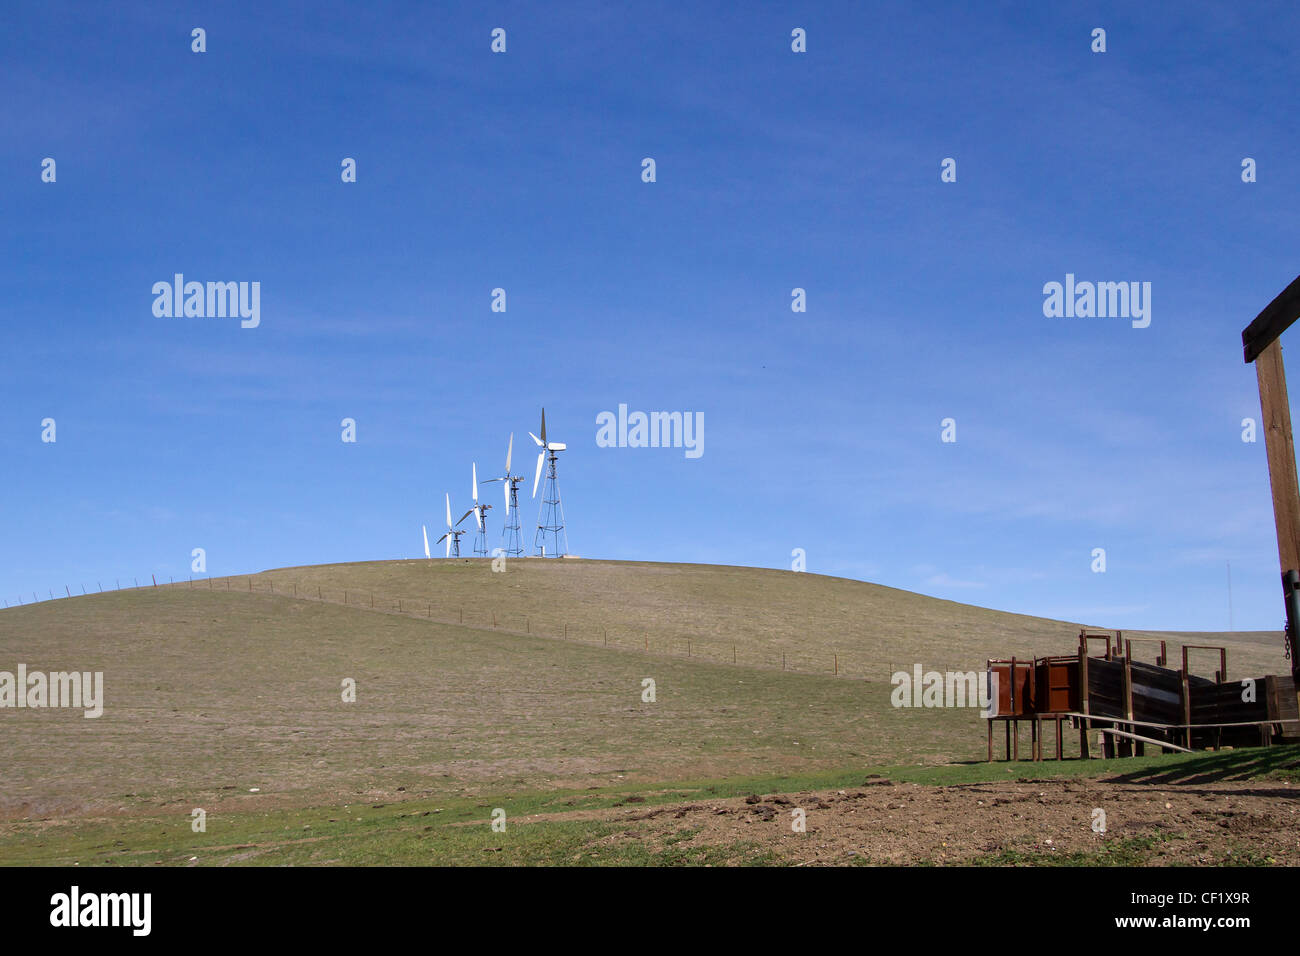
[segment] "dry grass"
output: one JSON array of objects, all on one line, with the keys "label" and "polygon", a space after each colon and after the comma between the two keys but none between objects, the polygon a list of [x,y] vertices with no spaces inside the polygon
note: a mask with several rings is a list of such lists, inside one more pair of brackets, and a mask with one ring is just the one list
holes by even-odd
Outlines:
[{"label": "dry grass", "polygon": [[[299,805],[354,796],[365,802],[480,787],[598,786],[689,777],[813,770],[892,760],[904,752],[920,763],[975,753],[980,739],[980,722],[969,712],[893,711],[886,685],[709,663],[473,629],[256,593],[152,590],[100,596],[20,609],[0,616],[0,653],[8,668],[103,670],[107,690],[104,716],[89,721],[78,711],[10,710],[0,715],[0,748],[7,756],[0,790],[0,812],[10,818],[176,806],[182,810],[285,801]],[[341,701],[342,679],[356,679],[357,702]],[[644,677],[656,680],[657,702],[641,702]]]},{"label": "dry grass", "polygon": [[[356,564],[278,570],[246,579],[109,593],[11,609],[0,613],[0,669],[104,671],[107,699],[103,718],[87,721],[78,711],[0,711],[0,750],[7,758],[0,790],[0,814],[13,818],[98,812],[133,813],[387,800],[430,794],[632,784],[756,774],[793,774],[875,764],[940,762],[981,756],[984,726],[971,710],[896,710],[889,705],[889,672],[918,662],[937,669],[978,669],[987,655],[1069,652],[1078,626],[985,610],[853,581],[754,569],[603,562],[515,560],[504,574],[474,560]],[[1275,646],[1238,637],[1230,663],[1236,675],[1285,669]],[[357,703],[341,701],[343,678],[357,681]],[[642,681],[657,681],[658,702],[642,703]],[[841,677],[830,676],[837,653]]]},{"label": "dry grass", "polygon": [[[840,674],[886,682],[894,671],[920,662],[936,670],[982,669],[986,658],[1075,652],[1080,624],[990,610],[849,579],[756,568],[635,562],[511,559],[504,573],[492,573],[490,559],[378,562],[279,569],[252,577],[253,588],[315,596],[367,607],[372,599],[380,609],[395,609],[400,602],[405,611],[466,624],[555,636],[577,640],[687,655],[716,660],[774,666],[820,674],[839,670]],[[1157,635],[1171,640],[1170,660],[1175,663],[1181,643],[1229,644],[1229,672],[1237,677],[1289,672],[1280,633],[1245,632],[1236,634]],[[1193,658],[1193,671],[1212,672],[1210,655]],[[1145,644],[1137,656],[1152,660],[1154,650]],[[232,584],[247,587],[245,577]]]}]

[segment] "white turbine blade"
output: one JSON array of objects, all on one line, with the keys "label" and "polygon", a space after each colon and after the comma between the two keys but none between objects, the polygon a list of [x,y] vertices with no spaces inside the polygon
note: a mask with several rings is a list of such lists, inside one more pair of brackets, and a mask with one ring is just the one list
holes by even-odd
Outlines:
[{"label": "white turbine blade", "polygon": [[503,481],[503,488],[505,504],[505,512],[507,516],[509,516],[510,496],[510,481]]},{"label": "white turbine blade", "polygon": [[532,495],[535,499],[541,472],[544,456],[544,452],[539,454],[535,474],[534,488]]},{"label": "white turbine blade", "polygon": [[483,523],[483,509],[475,507],[474,512],[479,532],[482,532],[484,528]]},{"label": "white turbine blade", "polygon": [[533,439],[536,444],[540,446],[543,444],[542,440],[535,435],[529,430],[528,435]]},{"label": "white turbine blade", "polygon": [[541,436],[540,445],[541,443],[544,447],[546,443],[546,433],[545,412],[543,407],[542,411],[541,422]]},{"label": "white turbine blade", "polygon": [[457,528],[471,513],[477,515],[477,508],[473,508],[465,513],[456,523]]},{"label": "white turbine blade", "polygon": [[451,514],[449,500],[449,493],[446,496],[446,520],[449,530],[453,527],[451,518]]},{"label": "white turbine blade", "polygon": [[551,443],[546,447],[553,451],[562,451],[567,449],[567,445],[563,443]]},{"label": "white turbine blade", "polygon": [[477,484],[478,486],[476,471],[476,463],[472,463],[473,487],[473,499],[476,504],[478,500],[477,495]]},{"label": "white turbine blade", "polygon": [[446,537],[446,557],[450,556],[451,545],[452,541],[450,533]]},{"label": "white turbine blade", "polygon": [[427,526],[422,525],[424,551],[426,558],[430,558],[431,556],[429,543],[427,535]]},{"label": "white turbine blade", "polygon": [[513,432],[510,436],[506,461],[506,474],[508,475],[510,472],[512,453],[513,443]]}]

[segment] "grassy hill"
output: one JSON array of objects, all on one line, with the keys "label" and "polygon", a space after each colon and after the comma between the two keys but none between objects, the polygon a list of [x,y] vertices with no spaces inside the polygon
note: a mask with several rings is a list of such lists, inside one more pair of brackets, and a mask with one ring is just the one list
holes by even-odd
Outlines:
[{"label": "grassy hill", "polygon": [[[104,671],[107,697],[103,717],[87,721],[79,711],[8,710],[0,713],[1,819],[280,808],[512,791],[652,785],[666,781],[827,772],[884,764],[927,764],[980,757],[984,726],[972,710],[899,710],[889,706],[889,673],[918,661],[930,669],[979,669],[988,655],[1071,652],[1079,625],[991,611],[849,580],[760,569],[614,562],[514,560],[499,574],[486,560],[385,562],[282,569],[258,575],[78,597],[0,611],[0,669]],[[1235,635],[1228,665],[1235,676],[1286,670],[1276,635]],[[644,678],[656,681],[656,702],[642,701]],[[356,681],[356,702],[342,701],[343,680]]]},{"label": "grassy hill", "polygon": [[[982,668],[987,657],[1075,652],[1080,624],[986,609],[849,579],[769,569],[641,562],[509,560],[504,572],[492,573],[490,558],[444,561],[395,561],[287,568],[252,576],[252,587],[348,603],[426,615],[448,621],[631,647],[732,662],[781,667],[812,673],[834,673],[862,678],[887,681],[892,672],[919,662],[938,670]],[[1230,674],[1241,676],[1288,672],[1280,632],[1195,633],[1131,631],[1130,636],[1156,636],[1180,643],[1228,644]],[[1192,670],[1211,674],[1218,661],[1198,654]],[[1088,627],[1114,627],[1114,622],[1094,621]],[[233,579],[232,587],[246,586],[250,578]],[[1141,656],[1148,660],[1155,652],[1144,645]]]}]

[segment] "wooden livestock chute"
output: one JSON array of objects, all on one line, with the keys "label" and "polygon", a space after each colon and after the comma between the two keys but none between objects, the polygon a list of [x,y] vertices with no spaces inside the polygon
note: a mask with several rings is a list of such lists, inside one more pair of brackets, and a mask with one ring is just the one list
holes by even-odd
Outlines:
[{"label": "wooden livestock chute", "polygon": [[[1295,734],[1300,724],[1295,682],[1291,676],[1276,675],[1228,681],[1226,648],[1189,645],[1183,647],[1180,669],[1167,667],[1167,643],[1082,630],[1076,655],[1022,659],[990,659],[986,665],[989,686],[987,718],[988,760],[993,760],[994,722],[1002,721],[1006,731],[1006,760],[1019,760],[1019,723],[1026,720],[1031,727],[1031,760],[1042,760],[1043,722],[1056,723],[1055,757],[1063,759],[1063,725],[1066,720],[1079,732],[1079,756],[1089,758],[1089,733],[1098,730],[1104,757],[1142,755],[1147,745],[1181,751],[1270,744],[1281,733]],[[1219,665],[1213,679],[1190,673],[1188,651],[1216,651]],[[1155,664],[1133,659],[1133,642],[1159,644]]]}]

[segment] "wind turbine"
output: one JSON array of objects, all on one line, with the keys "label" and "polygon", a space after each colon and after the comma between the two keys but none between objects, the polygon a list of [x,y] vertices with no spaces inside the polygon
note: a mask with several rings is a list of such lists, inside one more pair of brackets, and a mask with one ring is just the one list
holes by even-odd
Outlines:
[{"label": "wind turbine", "polygon": [[[448,493],[446,497],[446,521],[448,530],[436,542],[446,541],[446,557],[452,557],[454,549],[454,557],[459,557],[459,537],[467,532],[456,528],[451,521],[451,512]],[[456,525],[463,521],[472,511],[472,509],[463,515]]]},{"label": "wind turbine", "polygon": [[486,479],[484,483],[502,481],[506,511],[503,529],[504,546],[503,553],[509,556],[519,556],[523,554],[518,506],[518,487],[524,476],[511,474],[513,442],[513,433],[511,433],[506,458],[504,476]]},{"label": "wind turbine", "polygon": [[427,526],[422,525],[423,540],[424,552],[427,559],[431,559],[431,556],[429,542],[427,534]]},{"label": "wind turbine", "polygon": [[562,556],[567,553],[567,535],[564,529],[564,519],[556,473],[557,453],[567,449],[566,444],[547,441],[545,414],[543,407],[541,420],[540,437],[529,432],[530,436],[540,448],[535,473],[533,497],[536,497],[544,460],[549,463],[547,478],[539,513],[538,526],[535,542],[539,556],[548,556],[548,536],[553,536],[554,546],[549,552],[550,557]]},{"label": "wind turbine", "polygon": [[491,505],[483,504],[478,501],[477,489],[478,485],[476,463],[472,463],[473,487],[472,493],[474,504],[469,513],[474,514],[478,530],[474,541],[473,553],[487,557],[486,515],[486,511],[491,509]]}]

